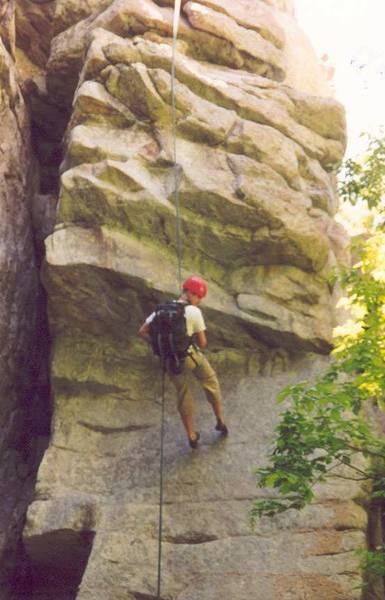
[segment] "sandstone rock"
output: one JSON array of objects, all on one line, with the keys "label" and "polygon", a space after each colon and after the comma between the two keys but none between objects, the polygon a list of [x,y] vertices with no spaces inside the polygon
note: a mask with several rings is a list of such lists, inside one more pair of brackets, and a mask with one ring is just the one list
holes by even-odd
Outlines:
[{"label": "sandstone rock", "polygon": [[25,82],[39,76],[41,73],[42,69],[37,65],[30,60],[24,51],[19,48],[16,48],[15,53],[15,60],[17,71],[24,86]]},{"label": "sandstone rock", "polygon": [[[326,75],[324,68],[314,50],[308,38],[300,28],[294,16],[294,10],[289,7],[294,5],[292,0],[285,1],[275,0],[269,0],[269,4],[279,4],[283,11],[274,11],[276,20],[279,27],[284,31],[285,39],[285,47],[284,52],[286,64],[286,74],[285,83],[296,90],[309,94],[327,98],[332,95],[331,87]],[[285,4],[289,6],[286,9]]]},{"label": "sandstone rock", "polygon": [[16,0],[16,39],[18,47],[24,50],[30,60],[43,68],[47,61],[50,50],[50,43],[52,35],[52,23],[55,3],[54,0],[47,0],[43,2],[36,0]]},{"label": "sandstone rock", "polygon": [[[176,267],[172,254],[162,251],[164,258],[159,254],[160,247],[154,248],[135,242],[135,239],[124,234],[112,233],[107,230],[86,230],[79,228],[66,228],[55,233],[49,243],[47,257],[49,268],[46,277],[46,285],[51,288],[51,294],[61,293],[55,288],[61,284],[55,280],[67,271],[69,277],[76,276],[76,271],[80,265],[81,271],[92,268],[96,276],[95,285],[108,286],[108,278],[104,280],[103,269],[109,268],[114,270],[120,279],[127,282],[142,275],[157,294],[167,295],[176,293],[174,278]],[[302,305],[293,299],[292,312],[270,303],[269,307],[262,310],[246,301],[250,296],[238,294],[235,302],[232,295],[212,285],[211,297],[206,306],[215,327],[223,329],[223,336],[229,331],[229,344],[235,335],[243,347],[252,347],[254,338],[259,337],[265,341],[280,340],[283,345],[293,348],[297,343],[309,348],[315,347],[320,351],[327,351],[331,332],[331,319],[324,314],[325,322],[316,329],[312,321],[323,310],[327,311],[327,293],[323,290],[324,298],[320,301],[321,307],[316,304],[318,299],[316,295],[309,301],[315,304],[314,309],[307,308],[308,316],[300,316],[304,309]],[[99,320],[106,325],[109,331],[114,331],[118,334],[124,324],[124,315],[129,308],[124,309],[124,299],[117,315],[105,311],[105,307],[100,306]],[[233,289],[242,290],[242,285],[237,279],[250,277],[255,271],[245,269],[233,277]],[[81,315],[73,314],[70,304],[65,303],[71,315],[71,320],[80,318],[79,327],[84,326],[83,320],[87,317],[83,306]],[[151,274],[152,264],[155,259],[160,266],[158,278]],[[114,248],[119,248],[119,252],[115,255]],[[136,317],[139,321],[142,315],[139,313]],[[281,310],[280,318],[276,313]],[[106,248],[110,249],[106,256]],[[322,282],[318,291],[322,290]],[[326,306],[322,308],[322,300]],[[300,279],[300,272],[296,275]],[[274,274],[274,268],[270,275]]]},{"label": "sandstone rock", "polygon": [[56,196],[47,194],[36,194],[32,202],[32,223],[36,241],[43,244],[45,239],[51,234],[53,233],[57,218],[57,200]]},{"label": "sandstone rock", "polygon": [[[273,378],[258,378],[258,397],[255,391],[256,379],[252,376],[237,383],[221,374],[228,404],[231,435],[225,442],[210,432],[209,408],[204,404],[199,408],[203,438],[200,450],[193,456],[185,444],[172,398],[167,395],[165,453],[165,499],[163,541],[162,593],[173,598],[188,600],[205,597],[220,598],[262,599],[268,590],[271,600],[313,592],[313,599],[330,600],[359,598],[359,592],[352,589],[359,580],[358,561],[355,549],[364,543],[365,512],[352,502],[342,510],[360,515],[349,521],[336,518],[340,496],[334,501],[312,507],[307,511],[317,511],[317,518],[301,514],[298,521],[279,518],[264,530],[261,522],[253,533],[248,522],[248,510],[257,493],[249,465],[263,463],[276,411],[272,399],[288,375],[284,372]],[[88,562],[77,597],[82,599],[122,598],[154,595],[156,588],[158,501],[158,438],[156,433],[160,407],[152,400],[158,397],[136,389],[95,388],[91,393],[84,384],[71,392],[63,386],[56,397],[54,443],[46,454],[41,468],[36,501],[30,508],[25,533],[27,548],[48,548],[48,542],[62,541],[61,550],[67,561],[68,546],[59,533],[64,530],[76,533],[95,532]],[[291,378],[302,377],[316,371],[321,365],[293,362]],[[350,530],[337,531],[340,523],[349,523]],[[64,362],[59,361],[57,374],[59,383]],[[349,484],[344,481],[344,493],[348,492]],[[250,445],[250,436],[259,442]]]},{"label": "sandstone rock", "polygon": [[[90,35],[95,28],[102,28],[113,31],[121,35],[142,33],[143,29],[142,21],[149,27],[153,27],[165,33],[171,32],[171,26],[163,16],[160,10],[149,0],[143,0],[140,5],[134,1],[127,4],[120,0],[116,0],[95,18],[91,17],[75,24],[67,30],[55,37],[52,42],[50,59],[47,66],[48,70],[48,87],[58,103],[66,103],[70,102],[78,80],[78,75],[81,67],[83,54],[90,40]],[[63,75],[68,77],[65,82],[62,80]]]},{"label": "sandstone rock", "polygon": [[[229,148],[249,153],[253,156],[272,161],[277,170],[285,176],[296,189],[305,189],[314,200],[315,205],[334,213],[335,209],[334,192],[330,179],[314,160],[309,159],[299,145],[291,142],[272,127],[274,120],[267,126],[254,125],[251,121],[242,119],[236,121],[227,141]],[[217,96],[216,101],[223,104],[223,98],[218,97],[218,91],[214,86],[220,73],[212,71],[213,84],[207,89],[207,79],[200,78],[200,84],[206,86],[200,92],[204,91],[204,98],[194,95],[186,85],[177,85],[177,95],[179,103],[183,103],[184,113],[187,109],[190,114],[180,122],[180,129],[191,136],[195,134],[195,138],[203,135],[213,142],[222,139],[233,121],[232,112],[227,118],[226,111],[214,106],[209,112],[206,99],[211,97],[213,93]],[[107,78],[107,87],[114,86],[114,93],[119,95],[120,100],[125,98],[128,80],[132,83],[132,78],[126,69],[119,84],[119,70],[106,70],[104,77]],[[139,58],[138,53],[123,44],[109,43],[105,51],[112,61],[120,60],[124,58],[134,60]],[[169,85],[166,74],[159,69],[149,71],[164,99],[169,101]],[[194,87],[191,71],[194,67],[194,79],[199,76],[193,62],[184,60],[177,76]],[[151,46],[148,42],[141,50],[141,59],[154,66],[164,65],[166,54],[158,56],[147,54]],[[228,122],[222,133],[216,133],[216,124],[225,118]],[[92,65],[92,74],[95,78],[94,44],[90,53],[90,61]],[[288,159],[281,152],[277,156],[276,148],[278,144],[283,148],[287,147]],[[299,171],[305,176],[302,182],[295,171],[299,160]],[[87,79],[91,74],[86,68],[83,75]],[[332,160],[331,155],[326,155],[322,162]],[[168,112],[163,110],[164,118],[169,119]],[[235,101],[233,105],[228,104],[227,108],[237,107]],[[215,112],[213,118],[209,116],[214,108]],[[106,66],[106,61],[99,66]],[[341,150],[345,142],[342,140]],[[225,79],[227,88],[229,82]],[[119,85],[123,89],[119,92]],[[257,115],[251,118],[258,119]]]},{"label": "sandstone rock", "polygon": [[[182,7],[173,89],[171,77],[172,0],[115,0],[110,2],[57,0],[46,90],[39,86],[37,97],[71,112],[65,135],[57,225],[47,240],[42,276],[47,293],[52,347],[51,379],[55,394],[52,439],[40,467],[35,499],[28,511],[24,539],[32,570],[46,585],[32,589],[31,598],[64,594],[82,600],[135,600],[155,597],[158,542],[160,384],[158,362],[136,335],[139,326],[157,303],[178,294],[175,180],[179,181],[182,277],[194,272],[208,279],[210,290],[204,310],[209,325],[210,357],[223,386],[231,436],[225,440],[216,436],[209,407],[197,393],[202,443],[195,454],[188,447],[167,383],[165,437],[165,505],[163,537],[162,596],[175,600],[281,599],[358,600],[359,567],[356,549],[365,546],[366,512],[360,507],[365,493],[360,486],[340,479],[318,490],[316,503],[306,511],[260,521],[252,532],[248,516],[253,501],[272,492],[256,488],[251,468],[264,464],[279,411],[273,400],[284,384],[313,376],[325,367],[325,361],[302,353],[308,351],[327,354],[331,347],[333,291],[327,281],[329,266],[348,258],[344,234],[333,222],[337,204],[333,174],[346,146],[344,110],[330,96],[293,18],[291,2],[258,2],[218,0],[184,1]],[[171,92],[175,92],[176,141],[171,134]],[[306,70],[300,68],[299,54],[305,53]]]},{"label": "sandstone rock", "polygon": [[[121,36],[127,33],[131,35],[142,34],[146,29],[163,36],[170,36],[172,31],[172,9],[159,7],[150,0],[143,0],[139,3],[133,1],[128,4],[119,0],[115,0],[101,13],[79,22],[54,38],[48,68],[50,89],[61,102],[68,102],[70,94],[75,86],[75,75],[80,69],[82,55],[89,42],[91,32],[97,28],[107,29]],[[199,45],[198,56],[211,62],[219,62],[234,68],[245,68],[255,73],[259,73],[273,79],[283,77],[283,67],[280,51],[270,41],[266,40],[256,31],[248,31],[230,17],[197,3],[187,3],[183,8],[187,17],[197,23],[198,13],[202,15],[214,13],[215,18],[204,24],[200,17],[200,27],[203,31],[191,26],[187,20],[183,18],[180,25],[179,38],[184,41],[192,54],[196,53]],[[213,22],[227,22],[226,31],[221,26],[221,37],[206,30],[213,27]],[[72,90],[69,80],[64,90],[61,76],[70,73],[73,80]],[[248,38],[247,46],[243,45]]]},{"label": "sandstone rock", "polygon": [[104,86],[95,81],[86,81],[78,90],[75,98],[74,109],[71,119],[69,130],[84,122],[90,123],[101,124],[123,128],[134,124],[135,118],[131,111],[122,103],[108,93]]},{"label": "sandstone rock", "polygon": [[272,43],[265,41],[258,32],[251,31],[239,25],[230,16],[226,16],[221,13],[211,9],[196,2],[188,2],[184,5],[183,9],[190,23],[195,29],[202,30],[229,41],[240,51],[245,53],[268,65],[270,65],[275,76],[274,78],[280,80],[284,78],[284,66],[280,51],[276,49]]},{"label": "sandstone rock", "polygon": [[[237,255],[239,268],[255,265],[293,265],[309,272],[314,271],[327,275],[326,269],[330,262],[330,235],[335,253],[344,260],[343,237],[339,239],[325,210],[334,213],[334,192],[329,175],[321,167],[338,148],[339,157],[345,143],[344,128],[335,126],[338,114],[343,124],[343,113],[332,100],[309,97],[251,74],[233,72],[208,65],[203,76],[198,61],[178,53],[175,90],[177,115],[178,159],[181,176],[182,225],[190,269],[199,269],[205,275],[229,272]],[[67,136],[67,154],[64,162],[59,217],[64,222],[121,228],[154,240],[154,235],[172,251],[176,247],[173,202],[172,141],[169,133],[171,92],[169,71],[171,62],[170,46],[145,40],[130,41],[96,28],[75,97],[74,110]],[[291,348],[296,342],[306,348],[327,350],[330,346],[333,319],[328,306],[331,294],[324,282],[324,291],[310,311],[302,306],[281,310],[252,293],[234,289],[233,293],[243,318],[249,321],[251,316],[259,325],[256,330],[263,340],[278,341]],[[308,126],[320,114],[321,106],[332,114],[330,122],[319,134],[298,123],[300,109],[306,101]],[[311,209],[309,195],[317,209]],[[271,310],[262,310],[265,303]]]},{"label": "sandstone rock", "polygon": [[28,117],[22,95],[16,80],[17,76],[12,59],[0,39],[0,110],[2,117],[0,123],[0,276],[1,285],[0,306],[0,402],[1,406],[0,429],[0,495],[3,500],[0,507],[0,577],[2,593],[7,598],[6,585],[3,578],[11,568],[23,524],[24,514],[30,498],[35,462],[35,450],[31,437],[35,421],[33,414],[35,381],[38,377],[38,369],[35,361],[40,357],[34,343],[37,313],[38,282],[30,217],[30,202],[29,191],[33,193],[31,174],[32,167]]},{"label": "sandstone rock", "polygon": [[318,133],[324,137],[336,140],[341,140],[346,145],[346,126],[343,108],[331,98],[325,98],[309,96],[290,87],[288,93],[295,106],[295,117],[301,124]]},{"label": "sandstone rock", "polygon": [[67,29],[78,22],[90,16],[94,16],[101,12],[111,4],[111,0],[83,0],[81,3],[76,0],[56,0],[53,27],[54,35],[56,35]]},{"label": "sandstone rock", "polygon": [[[247,120],[268,125],[273,127],[289,138],[300,144],[307,153],[321,161],[323,165],[332,167],[341,160],[346,141],[344,133],[340,134],[336,130],[331,139],[322,138],[318,133],[310,130],[299,124],[292,116],[295,111],[295,106],[291,100],[290,93],[286,96],[282,89],[273,83],[266,83],[263,79],[240,72],[233,73],[207,65],[204,76],[198,62],[180,54],[177,60],[177,79],[187,85],[200,96],[225,108],[234,110],[241,117]],[[140,54],[140,60],[149,68],[163,68],[171,62],[170,50],[165,46],[161,48],[150,42],[138,42],[136,46]],[[342,107],[327,99],[318,98],[312,99],[308,98],[309,108],[314,101],[314,110],[318,113],[319,105],[323,103],[324,109],[327,113],[330,107],[338,112],[344,124],[344,112]]]},{"label": "sandstone rock", "polygon": [[0,7],[0,38],[6,49],[13,57],[15,53],[15,11],[14,0],[6,0]]},{"label": "sandstone rock", "polygon": [[[330,497],[328,501],[324,498],[322,502],[315,502],[301,511],[291,510],[277,516],[274,520],[264,517],[257,522],[256,529],[261,535],[267,534],[271,535],[278,529],[290,530],[294,528],[303,531],[310,531],[314,530],[321,531],[360,531],[364,532],[367,525],[367,513],[358,503],[349,498],[336,502]],[[349,495],[355,496],[360,493],[358,487],[353,487],[353,490],[349,490]],[[348,490],[345,488],[344,493]]]},{"label": "sandstone rock", "polygon": [[40,166],[40,191],[44,194],[57,194],[58,182],[58,167],[62,159],[62,145],[63,135],[68,122],[69,115],[68,111],[59,106],[54,103],[47,93],[45,75],[43,70],[39,74],[35,74],[32,78],[27,78],[23,84],[23,91],[27,101],[32,121],[34,149]]},{"label": "sandstone rock", "polygon": [[[206,6],[214,8],[219,12],[221,12],[233,18],[236,23],[248,29],[257,31],[262,37],[271,42],[278,48],[283,48],[285,44],[285,38],[283,30],[280,28],[275,18],[275,13],[262,3],[251,4],[246,0],[241,0],[235,4],[229,0],[200,0],[200,4]],[[169,5],[173,5],[172,0],[170,0]]]},{"label": "sandstone rock", "polygon": [[295,8],[294,7],[294,0],[262,0],[267,4],[277,8],[282,11],[286,12],[292,15],[294,15]]},{"label": "sandstone rock", "polygon": [[288,331],[294,326],[300,337],[308,337],[305,333],[309,326],[312,331],[315,320],[319,327],[318,335],[320,339],[329,339],[334,324],[333,316],[330,312],[330,292],[324,279],[320,277],[315,277],[293,267],[260,267],[237,269],[233,274],[230,281],[232,289],[237,292],[237,303],[240,308],[250,314],[259,316],[267,321],[271,320],[271,326],[278,331]]}]

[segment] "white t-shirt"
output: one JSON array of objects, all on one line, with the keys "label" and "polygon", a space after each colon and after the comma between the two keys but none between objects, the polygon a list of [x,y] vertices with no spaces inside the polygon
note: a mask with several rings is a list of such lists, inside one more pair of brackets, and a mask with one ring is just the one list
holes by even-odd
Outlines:
[{"label": "white t-shirt", "polygon": [[[191,337],[194,334],[205,330],[206,328],[203,316],[201,310],[196,306],[189,304],[187,304],[185,308],[185,315],[186,321],[187,335]],[[155,312],[151,313],[145,322],[147,325],[151,323],[155,315]]]}]

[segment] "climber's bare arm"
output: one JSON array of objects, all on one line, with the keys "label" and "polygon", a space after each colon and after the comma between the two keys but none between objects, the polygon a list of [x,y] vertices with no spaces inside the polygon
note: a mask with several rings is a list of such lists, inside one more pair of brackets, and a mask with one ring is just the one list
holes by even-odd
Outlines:
[{"label": "climber's bare arm", "polygon": [[150,343],[150,328],[148,324],[145,323],[144,322],[138,331],[138,335],[144,339],[146,341]]},{"label": "climber's bare arm", "polygon": [[199,348],[203,349],[207,347],[207,340],[206,335],[204,330],[196,333],[197,344],[199,347]]}]

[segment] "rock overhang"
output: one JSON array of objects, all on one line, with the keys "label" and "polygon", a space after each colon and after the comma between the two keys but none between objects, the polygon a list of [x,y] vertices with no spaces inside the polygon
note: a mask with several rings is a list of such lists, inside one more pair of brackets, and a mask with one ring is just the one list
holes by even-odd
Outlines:
[{"label": "rock overhang", "polygon": [[[246,330],[248,339],[276,346],[328,352],[331,347],[333,295],[328,283],[328,276],[336,261],[346,252],[342,233],[336,233],[333,223],[336,202],[334,181],[329,172],[342,158],[345,145],[344,112],[340,105],[329,98],[310,96],[250,71],[229,69],[192,57],[183,41],[176,56],[176,126],[180,210],[185,272],[198,272],[209,281],[216,299],[216,285],[228,299],[218,311],[225,318],[232,317],[236,331]],[[176,273],[175,180],[171,126],[171,48],[166,38],[139,36],[132,40],[101,28],[100,17],[81,25],[88,30],[89,44],[74,99],[73,112],[66,135],[66,154],[63,166],[58,220],[72,231],[74,248],[93,232],[96,249],[101,237],[122,235],[121,240],[136,239],[153,253],[153,261],[164,254],[162,273]],[[258,265],[264,268],[276,267],[281,274],[293,267],[303,272],[302,285],[311,288],[315,279],[319,280],[319,292],[314,303],[292,303],[289,307],[261,287],[255,292],[233,289],[229,295],[221,282],[237,278],[236,273]],[[144,282],[149,280],[143,263],[136,275]],[[177,293],[174,279],[160,294]],[[215,326],[215,309],[209,302],[206,307]],[[114,270],[112,257],[106,266],[89,268]],[[163,14],[151,3],[152,16]],[[47,273],[57,268],[47,260]],[[115,252],[109,247],[103,242],[104,253]],[[72,29],[68,40],[78,39]],[[71,262],[60,270],[71,270]],[[53,239],[60,239],[61,232],[56,232]]]},{"label": "rock overhang", "polygon": [[[54,331],[63,333],[63,329],[89,333],[93,331],[95,336],[105,335],[128,340],[136,336],[137,330],[146,315],[146,310],[151,311],[156,303],[178,295],[176,259],[170,252],[128,234],[108,228],[85,228],[77,226],[70,226],[58,230],[46,240],[47,253],[43,281],[51,299],[51,324]],[[268,291],[267,278],[271,279],[262,268],[243,269],[242,277],[243,283],[239,282],[240,270],[234,270],[227,289],[211,281],[209,295],[205,303],[205,312],[212,325],[213,346],[217,346],[220,340],[226,346],[250,351],[261,342],[290,349],[316,351],[327,354],[331,347],[327,337],[331,327],[330,318],[326,321],[329,308],[328,301],[328,292],[321,278],[313,280],[313,296],[302,287],[303,300],[300,308],[302,316],[293,328],[293,315],[298,306],[284,307],[276,302],[280,287],[277,276],[275,296]],[[284,267],[275,269],[283,280],[283,288],[287,288],[294,271],[300,279],[292,285],[301,287],[308,276],[300,270],[290,267],[287,276]],[[245,278],[254,281],[252,285],[245,284]],[[316,311],[323,311],[323,323]],[[320,324],[318,331],[313,324],[319,320]],[[311,314],[311,304],[315,305],[315,314]],[[292,292],[291,296],[300,295],[298,290]],[[182,271],[182,275],[187,277],[189,271]],[[100,299],[95,305],[95,298]]]}]

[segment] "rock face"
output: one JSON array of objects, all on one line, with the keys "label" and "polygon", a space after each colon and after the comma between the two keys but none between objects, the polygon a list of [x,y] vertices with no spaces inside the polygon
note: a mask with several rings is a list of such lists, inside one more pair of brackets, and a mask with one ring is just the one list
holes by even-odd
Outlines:
[{"label": "rock face", "polygon": [[[343,108],[329,98],[313,97],[276,81],[284,78],[283,30],[273,27],[272,40],[262,36],[270,22],[256,14],[255,30],[251,30],[252,10],[225,15],[227,4],[219,1],[220,13],[202,4],[186,2],[176,62],[177,158],[181,174],[180,186],[184,245],[184,265],[187,271],[198,271],[215,283],[226,281],[227,285],[212,289],[209,305],[222,319],[222,312],[240,325],[231,325],[231,340],[241,335],[249,348],[256,338],[288,347],[328,352],[332,328],[331,293],[326,279],[337,256],[344,253],[344,238],[333,220],[336,207],[333,179],[329,174],[341,160],[345,143]],[[170,128],[171,60],[170,32],[172,12],[147,0],[142,4],[113,2],[105,10],[72,26],[54,39],[48,67],[48,88],[58,102],[68,103],[69,86],[62,83],[78,82],[66,138],[67,150],[62,169],[59,221],[66,223],[67,236],[77,237],[70,253],[80,251],[84,259],[94,261],[99,246],[104,258],[105,237],[123,233],[128,244],[137,246],[137,263],[127,263],[127,275],[140,276],[140,254],[146,251],[147,278],[160,250],[164,255],[165,267],[158,279],[151,277],[152,287],[162,293],[175,293],[174,175],[172,169],[172,140]],[[150,30],[143,36],[123,39],[127,23]],[[86,240],[70,231],[74,225],[87,224]],[[227,68],[192,57],[197,44],[204,59],[228,64]],[[60,264],[77,264],[79,258],[60,256]],[[96,238],[87,249],[90,225]],[[119,36],[105,28],[118,30]]]},{"label": "rock face", "polygon": [[13,0],[6,0],[0,7],[0,37],[4,46],[8,53],[13,55],[15,50],[15,16],[14,5]]},{"label": "rock face", "polygon": [[24,51],[30,61],[40,67],[44,67],[47,61],[50,50],[51,32],[55,1],[51,0],[16,0],[16,39],[18,48]]},{"label": "rock face", "polygon": [[289,13],[290,15],[294,15],[295,11],[294,2],[294,0],[263,0],[267,4],[271,6],[275,7],[281,11]]},{"label": "rock face", "polygon": [[[332,266],[347,259],[347,239],[333,218],[337,208],[334,173],[342,158],[346,142],[344,109],[330,97],[318,63],[294,20],[292,3],[209,0],[183,2],[175,65],[176,141],[177,169],[173,169],[173,141],[171,125],[172,0],[87,0],[32,3],[54,34],[49,53],[46,77],[28,83],[35,122],[55,145],[69,117],[64,140],[57,226],[47,240],[43,279],[48,295],[52,353],[51,377],[55,396],[51,442],[40,468],[35,499],[29,509],[23,538],[32,573],[23,583],[17,599],[135,600],[156,598],[158,542],[160,375],[158,363],[135,335],[140,324],[156,303],[177,293],[175,176],[180,184],[183,276],[195,272],[209,281],[210,293],[204,307],[210,335],[210,357],[222,381],[231,435],[225,442],[213,434],[208,407],[200,401],[198,425],[202,432],[202,444],[195,454],[187,447],[175,408],[172,390],[167,392],[165,450],[165,519],[163,535],[162,597],[171,600],[239,600],[278,599],[351,600],[360,596],[354,586],[360,581],[355,550],[365,542],[366,515],[355,501],[363,492],[345,482],[321,490],[316,504],[305,513],[259,524],[253,533],[247,517],[253,500],[267,491],[256,492],[251,468],[263,463],[276,419],[275,394],[288,380],[307,377],[325,365],[306,352],[327,354],[331,348],[334,292],[327,280]],[[44,212],[55,184],[48,176],[34,214]],[[32,59],[43,64],[48,52],[43,40]],[[19,2],[23,15],[32,2]]]},{"label": "rock face", "polygon": [[[0,307],[0,404],[1,408],[0,425],[0,494],[2,499],[0,506],[0,586],[5,595],[4,578],[8,573],[20,534],[26,508],[30,500],[30,487],[35,458],[31,435],[34,420],[31,411],[35,386],[31,380],[37,376],[38,367],[34,344],[37,321],[38,276],[35,264],[35,256],[29,212],[32,198],[28,193],[33,190],[31,152],[29,136],[29,121],[22,95],[16,80],[16,72],[10,55],[0,38],[0,280],[1,284]],[[0,26],[1,35],[7,39],[5,29]]]},{"label": "rock face", "polygon": [[[365,543],[366,512],[354,502],[360,495],[360,489],[337,480],[329,487],[321,489],[317,502],[302,513],[259,522],[255,531],[250,530],[249,513],[253,499],[265,496],[266,492],[255,488],[252,467],[263,464],[277,412],[273,398],[289,377],[282,369],[285,362],[284,352],[272,352],[269,357],[261,352],[260,363],[254,353],[247,367],[230,356],[222,357],[221,380],[224,388],[230,435],[227,440],[218,439],[210,410],[199,395],[197,425],[203,435],[200,448],[193,453],[187,445],[176,412],[172,390],[167,385],[165,441],[164,502],[161,597],[182,600],[249,600],[277,599],[352,600],[361,596],[353,587],[359,583],[356,549]],[[56,385],[54,443],[46,454],[40,469],[36,500],[29,509],[25,538],[36,576],[50,599],[60,590],[67,589],[67,597],[88,600],[157,598],[160,382],[154,368],[149,382],[138,376],[138,367],[126,362],[123,343],[113,349],[100,346],[86,357],[90,338],[83,339],[82,364],[69,365],[71,353],[80,354],[80,340],[65,349],[62,339],[54,364]],[[295,377],[309,377],[323,365],[310,361],[289,362]],[[78,592],[68,593],[79,584],[85,564],[85,570]],[[99,382],[90,380],[98,371]],[[264,375],[260,370],[262,359],[265,364]]]}]

